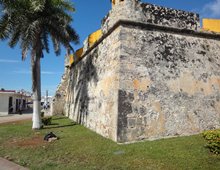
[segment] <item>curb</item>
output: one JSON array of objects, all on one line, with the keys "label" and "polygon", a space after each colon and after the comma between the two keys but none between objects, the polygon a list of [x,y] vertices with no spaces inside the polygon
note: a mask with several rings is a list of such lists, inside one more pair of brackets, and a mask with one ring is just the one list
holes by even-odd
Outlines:
[{"label": "curb", "polygon": [[12,162],[0,157],[0,170],[28,170],[28,169],[17,164],[13,162]]}]

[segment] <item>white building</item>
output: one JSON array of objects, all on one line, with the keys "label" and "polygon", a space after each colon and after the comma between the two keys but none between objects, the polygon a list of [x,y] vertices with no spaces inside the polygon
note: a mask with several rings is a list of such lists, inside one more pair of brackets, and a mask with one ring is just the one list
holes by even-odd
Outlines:
[{"label": "white building", "polygon": [[27,104],[29,101],[31,97],[19,92],[17,92],[14,90],[0,90],[0,116],[9,115],[7,114],[15,113],[19,111],[19,109],[24,110],[28,109],[27,108]]}]

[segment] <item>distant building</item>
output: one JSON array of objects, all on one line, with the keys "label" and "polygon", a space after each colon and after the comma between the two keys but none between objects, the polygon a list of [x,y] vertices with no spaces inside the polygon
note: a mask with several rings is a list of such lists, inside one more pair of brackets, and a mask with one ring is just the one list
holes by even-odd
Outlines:
[{"label": "distant building", "polygon": [[42,107],[45,103],[47,103],[49,107],[50,105],[50,104],[52,101],[52,96],[42,96],[41,99],[41,103]]},{"label": "distant building", "polygon": [[13,113],[15,113],[19,111],[19,109],[24,110],[26,110],[28,107],[28,102],[30,102],[31,98],[31,96],[30,96],[25,93],[19,92],[14,91],[16,90],[2,90],[4,89],[0,90],[0,115],[7,115]]}]

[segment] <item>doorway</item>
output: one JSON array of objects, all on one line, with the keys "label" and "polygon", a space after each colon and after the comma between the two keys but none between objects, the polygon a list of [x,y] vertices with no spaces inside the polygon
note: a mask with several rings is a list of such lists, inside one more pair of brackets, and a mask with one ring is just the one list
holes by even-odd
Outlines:
[{"label": "doorway", "polygon": [[9,97],[9,101],[8,112],[9,114],[13,113],[13,97]]},{"label": "doorway", "polygon": [[16,112],[18,112],[19,108],[19,99],[16,99]]}]

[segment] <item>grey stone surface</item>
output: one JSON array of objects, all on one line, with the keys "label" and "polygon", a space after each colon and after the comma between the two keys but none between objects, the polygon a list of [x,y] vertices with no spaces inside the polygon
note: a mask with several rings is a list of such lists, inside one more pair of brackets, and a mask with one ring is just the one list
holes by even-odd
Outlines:
[{"label": "grey stone surface", "polygon": [[[116,1],[116,4],[110,12],[107,18],[103,21],[102,29],[104,33],[103,38],[95,46],[90,48],[85,45],[83,59],[66,71],[62,82],[58,89],[57,94],[62,94],[60,100],[55,100],[54,105],[63,111],[70,118],[104,136],[120,143],[157,139],[176,136],[180,136],[196,134],[207,129],[211,129],[220,128],[220,57],[219,53],[220,49],[220,35],[202,32],[199,28],[198,16],[195,14],[179,11],[142,3],[136,0],[125,0],[122,2]],[[149,16],[154,20],[149,23]]]},{"label": "grey stone surface", "polygon": [[103,32],[107,32],[118,20],[124,20],[122,19],[133,21],[145,23],[149,23],[164,26],[185,29],[199,30],[200,28],[200,24],[199,15],[195,13],[163,7],[147,3],[143,3],[139,0],[123,0],[125,1],[116,0],[116,2],[112,9],[107,16],[103,19],[102,23],[102,28]]},{"label": "grey stone surface", "polygon": [[122,27],[121,32],[125,38],[121,39],[122,44],[121,48],[120,67],[119,102],[118,142],[125,142],[146,139],[156,139],[169,136],[189,135],[201,132],[205,129],[214,129],[220,127],[220,104],[219,100],[220,90],[220,56],[218,52],[220,49],[220,45],[219,41],[202,38],[173,34],[165,32],[142,30],[138,28]]},{"label": "grey stone surface", "polygon": [[67,92],[65,108],[66,115],[77,122],[84,125],[89,128],[104,136],[112,139],[116,141],[117,123],[118,89],[119,81],[119,54],[120,50],[119,33],[120,29],[116,29],[116,30],[93,50],[87,55],[77,64],[71,68],[70,72],[69,79],[67,86]]},{"label": "grey stone surface", "polygon": [[52,115],[66,115],[66,110],[65,105],[66,107],[66,102],[68,102],[67,97],[67,93],[69,80],[70,74],[70,70],[69,68],[65,68],[64,74],[63,75],[61,79],[61,81],[57,88],[57,90],[55,96],[54,95],[51,105],[51,109],[50,107]]}]

